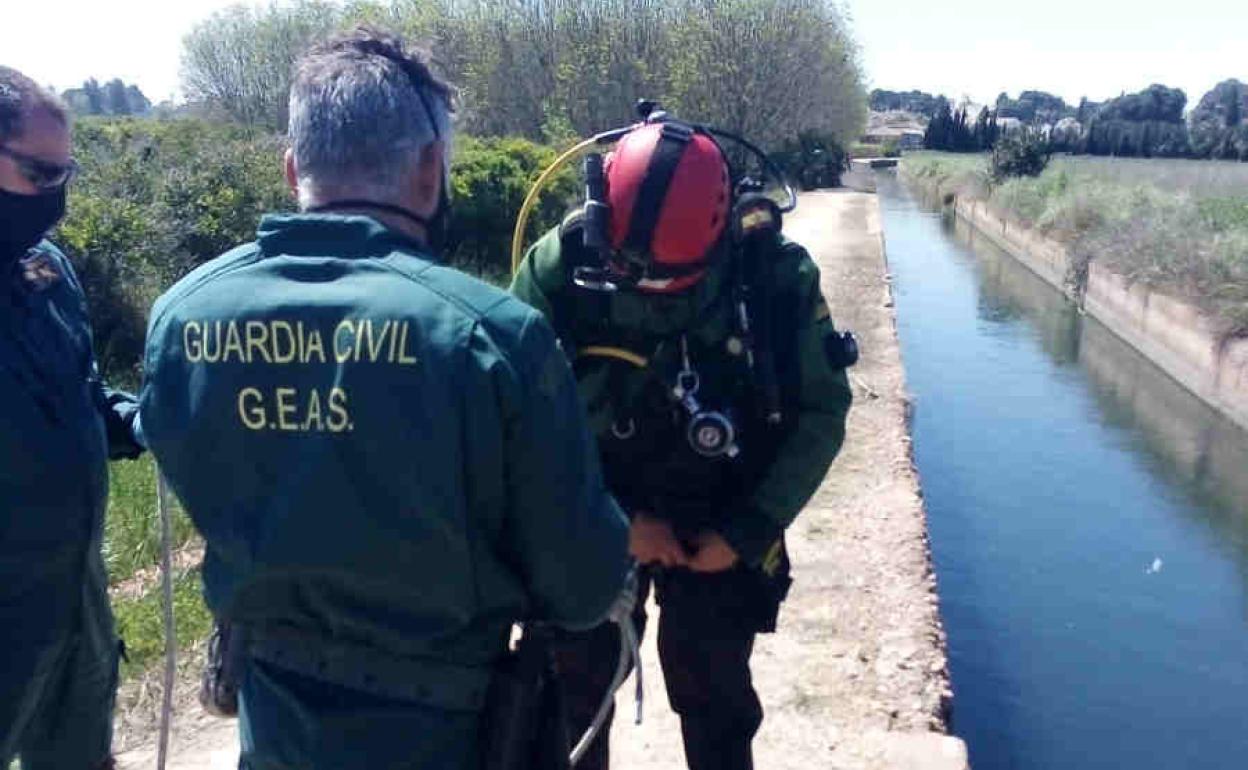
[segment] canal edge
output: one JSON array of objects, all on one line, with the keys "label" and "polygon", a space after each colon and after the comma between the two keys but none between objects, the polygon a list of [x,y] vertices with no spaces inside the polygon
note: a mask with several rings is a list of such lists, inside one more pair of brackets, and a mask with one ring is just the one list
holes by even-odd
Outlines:
[{"label": "canal edge", "polygon": [[945,207],[1046,282],[1078,304],[1080,311],[1094,318],[1192,394],[1248,432],[1248,339],[1223,339],[1208,316],[1188,301],[1131,282],[1094,261],[1089,265],[1085,288],[1076,295],[1069,283],[1071,258],[1065,246],[1030,228],[1018,225],[992,211],[985,201],[944,190],[937,183],[907,174],[904,165],[897,171],[900,180],[923,193],[933,195]]},{"label": "canal edge", "polygon": [[914,494],[917,499],[923,530],[923,556],[926,567],[924,581],[929,593],[928,600],[935,613],[928,621],[932,624],[931,639],[938,649],[942,666],[939,672],[943,683],[940,706],[940,731],[946,739],[938,746],[939,752],[933,764],[923,764],[923,760],[916,758],[915,768],[951,768],[957,766],[970,770],[969,753],[964,741],[950,733],[954,710],[954,694],[948,660],[948,640],[940,610],[939,582],[932,553],[928,513],[924,498],[921,474],[914,454],[913,425],[915,410],[915,399],[907,384],[905,364],[900,344],[893,273],[888,254],[887,235],[884,227],[878,192],[871,193],[879,260],[882,267],[882,279],[886,300],[882,305],[888,317],[897,369],[900,378],[899,389],[904,439],[904,450]]},{"label": "canal edge", "polygon": [[[843,768],[911,768],[915,770],[953,770],[968,767],[965,743],[947,733],[953,697],[949,676],[947,650],[919,473],[914,460],[911,427],[913,400],[906,388],[881,206],[877,194],[839,190],[806,194],[785,232],[808,248],[821,271],[821,286],[838,327],[852,329],[861,341],[862,361],[848,373],[854,396],[844,449],[816,495],[798,520],[793,545],[796,580],[791,605],[784,612],[780,637],[796,615],[797,625],[805,625],[801,616],[827,617],[813,639],[802,629],[795,640],[812,660],[826,658],[821,675],[822,696],[830,702],[820,726],[833,736],[828,766]],[[762,737],[769,744],[771,731],[765,722]]]}]

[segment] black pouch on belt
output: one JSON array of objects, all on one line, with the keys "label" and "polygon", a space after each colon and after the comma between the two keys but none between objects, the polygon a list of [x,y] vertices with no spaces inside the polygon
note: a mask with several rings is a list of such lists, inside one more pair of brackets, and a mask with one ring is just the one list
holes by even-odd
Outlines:
[{"label": "black pouch on belt", "polygon": [[569,770],[570,743],[565,724],[562,698],[550,650],[551,630],[528,625],[515,650],[508,652],[496,667],[490,685],[483,717],[483,770]]},{"label": "black pouch on belt", "polygon": [[208,642],[205,664],[202,672],[198,699],[205,711],[213,716],[230,718],[238,716],[238,699],[240,660],[243,649],[239,631],[226,621],[217,621]]}]

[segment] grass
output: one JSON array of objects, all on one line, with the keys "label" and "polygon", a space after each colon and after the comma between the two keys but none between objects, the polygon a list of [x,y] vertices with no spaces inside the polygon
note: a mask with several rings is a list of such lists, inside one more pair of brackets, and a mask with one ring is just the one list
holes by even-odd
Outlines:
[{"label": "grass", "polygon": [[[141,596],[114,599],[113,606],[119,635],[125,640],[128,660],[122,661],[122,679],[125,680],[161,662],[164,649],[164,634],[160,586],[156,584]],[[202,599],[199,569],[191,569],[175,576],[174,594],[175,626],[179,647],[184,649],[209,635],[212,627],[212,618]]]},{"label": "grass", "polygon": [[[110,468],[110,499],[105,524],[104,553],[113,592],[113,607],[119,633],[126,643],[130,662],[123,662],[123,679],[127,679],[158,663],[164,648],[160,585],[158,580],[147,579],[160,558],[160,525],[157,512],[155,465],[149,455],[138,460],[113,462]],[[175,621],[180,647],[185,648],[206,636],[211,629],[211,617],[202,600],[198,569],[176,574],[174,595]],[[173,546],[175,550],[184,548],[196,538],[192,523],[176,503],[172,514]],[[126,590],[127,584],[137,584],[137,590]]]},{"label": "grass", "polygon": [[1194,301],[1219,322],[1224,337],[1248,336],[1248,164],[1201,161],[1055,157],[1039,178],[1012,179],[995,187],[988,182],[986,156],[923,152],[907,156],[904,165],[911,174],[935,183],[942,191],[984,199],[999,212],[1067,245],[1074,259],[1072,287],[1078,292],[1088,263],[1095,259],[1131,280]]},{"label": "grass", "polygon": [[[110,497],[105,523],[104,553],[111,583],[117,583],[157,563],[159,559],[160,527],[157,511],[155,465],[149,454],[137,460],[113,462],[110,468]],[[194,536],[193,527],[188,517],[176,505],[172,513],[173,547],[177,549],[187,544]]]}]

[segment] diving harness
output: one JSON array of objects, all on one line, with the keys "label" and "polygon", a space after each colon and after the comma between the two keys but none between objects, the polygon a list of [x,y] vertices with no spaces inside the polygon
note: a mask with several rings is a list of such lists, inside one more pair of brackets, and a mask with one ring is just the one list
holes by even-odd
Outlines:
[{"label": "diving harness", "polygon": [[[609,295],[635,287],[643,279],[642,267],[627,254],[613,254],[607,235],[609,213],[602,151],[641,126],[657,123],[711,138],[722,149],[724,140],[755,159],[765,179],[769,178],[782,192],[783,204],[764,194],[766,183],[733,165],[724,151],[733,197],[730,219],[719,247],[736,260],[731,296],[736,352],[744,356],[763,422],[779,426],[783,418],[774,360],[769,342],[771,315],[770,259],[778,250],[783,214],[796,208],[796,195],[783,173],[761,149],[737,135],[713,127],[676,121],[651,101],[638,102],[639,123],[603,132],[572,147],[540,175],[522,205],[512,239],[512,274],[520,269],[529,217],[543,190],[561,170],[578,158],[583,158],[585,201],[580,218],[581,246],[592,258],[591,264],[574,267],[572,281],[581,290]],[[687,335],[680,335],[681,367],[666,389],[686,420],[685,439],[692,450],[703,458],[736,458],[740,453],[740,432],[729,412],[708,408],[698,396],[703,381],[691,361]],[[611,358],[644,369],[650,366],[650,358],[615,345],[589,344],[572,351],[575,358]],[[631,419],[611,425],[612,436],[623,441],[634,436],[637,427]]]}]

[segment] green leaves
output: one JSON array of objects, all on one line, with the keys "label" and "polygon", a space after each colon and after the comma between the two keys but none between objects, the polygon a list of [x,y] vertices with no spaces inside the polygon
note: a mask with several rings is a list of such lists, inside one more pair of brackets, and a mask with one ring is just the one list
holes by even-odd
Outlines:
[{"label": "green leaves", "polygon": [[412,41],[427,41],[443,73],[460,88],[460,130],[477,135],[520,135],[558,143],[570,134],[585,136],[634,120],[633,106],[638,98],[660,99],[676,115],[742,132],[770,148],[807,131],[835,135],[843,142],[857,134],[865,121],[866,99],[857,46],[838,8],[825,0],[395,0],[358,0],[339,7],[315,0],[299,0],[259,7],[235,6],[202,22],[184,41],[183,87],[190,98],[238,121],[279,130],[286,125],[285,101],[294,61],[313,41],[363,20],[401,31]]},{"label": "green leaves", "polygon": [[[452,261],[459,266],[501,283],[509,277],[511,236],[519,210],[533,182],[557,157],[556,150],[519,138],[497,138],[479,139],[466,137],[458,140],[452,174],[453,201],[452,242],[457,245]],[[575,167],[568,167],[552,181],[530,220],[528,230],[529,243],[542,232],[559,223],[577,193],[578,185]]]},{"label": "green leaves", "polygon": [[990,163],[992,180],[996,184],[1014,177],[1032,177],[1039,176],[1047,166],[1050,155],[1047,139],[1040,133],[1029,129],[1025,129],[1008,133],[998,139],[993,148]]},{"label": "green leaves", "polygon": [[249,129],[190,120],[167,121],[87,119],[76,126],[74,153],[84,168],[81,178],[71,189],[68,214],[53,237],[72,260],[87,293],[98,358],[106,377],[136,383],[148,309],[157,295],[192,268],[253,236],[260,214],[294,206],[282,178],[279,141]]},{"label": "green leaves", "polygon": [[[280,139],[254,129],[195,120],[94,120],[85,121],[77,127],[75,154],[83,165],[83,176],[70,192],[69,213],[53,237],[71,258],[87,292],[100,367],[110,379],[136,384],[149,307],[158,295],[193,268],[254,237],[261,215],[296,208],[283,176]],[[452,242],[459,245],[449,259],[459,266],[501,283],[508,277],[510,241],[516,215],[533,181],[557,156],[556,150],[521,138],[461,139],[457,140],[451,183],[453,194]],[[574,167],[557,177],[530,220],[530,238],[559,222],[579,189]]]}]

